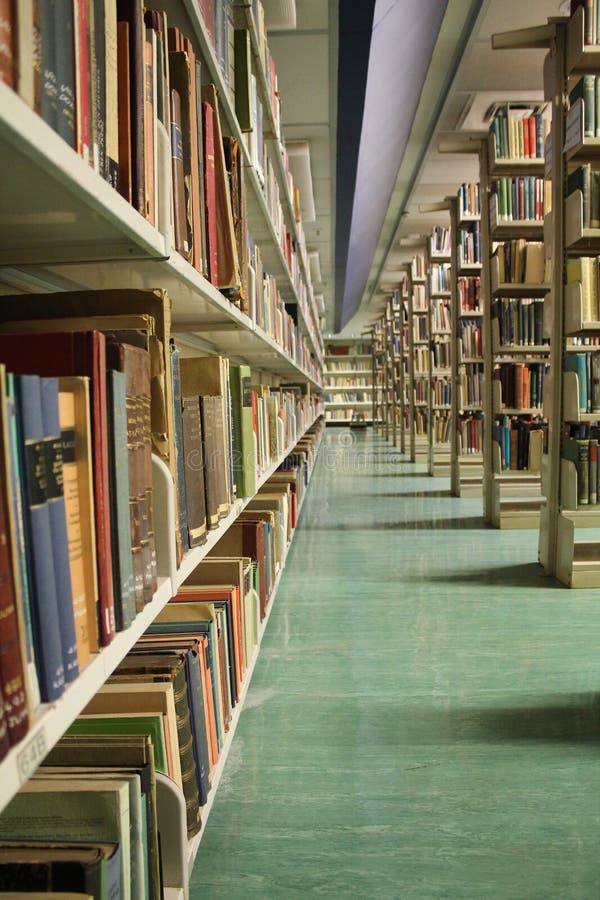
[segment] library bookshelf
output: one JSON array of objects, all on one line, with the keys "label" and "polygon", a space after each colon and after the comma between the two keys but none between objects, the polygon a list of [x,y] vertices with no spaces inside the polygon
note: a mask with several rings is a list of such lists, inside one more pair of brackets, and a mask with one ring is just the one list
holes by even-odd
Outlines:
[{"label": "library bookshelf", "polygon": [[352,423],[361,423],[368,425],[373,424],[373,403],[374,389],[372,377],[372,362],[371,341],[363,337],[353,337],[329,336],[325,338],[324,403],[326,423],[333,425],[348,425]]},{"label": "library bookshelf", "polygon": [[412,258],[408,278],[409,308],[409,355],[410,411],[409,416],[411,428],[410,443],[410,461],[427,463],[429,451],[429,378],[430,365],[429,336],[429,316],[425,252],[425,247],[421,253]]},{"label": "library bookshelf", "polygon": [[451,476],[451,493],[455,496],[481,496],[483,472],[483,322],[480,287],[481,275],[481,249],[479,184],[463,184],[455,196],[449,198],[450,208],[452,257],[451,261],[452,307],[452,334],[451,361],[453,390],[452,397]]},{"label": "library bookshelf", "polygon": [[436,226],[431,233],[427,246],[427,260],[429,331],[430,343],[429,390],[428,472],[432,476],[449,476],[452,424],[451,336],[452,331],[451,282],[451,252],[450,229],[445,226]]},{"label": "library bookshelf", "polygon": [[[212,29],[203,19],[199,4],[190,0],[174,0],[169,5],[168,24],[181,29],[202,70],[202,82],[216,86],[217,108],[223,133],[236,141],[240,154],[246,230],[257,253],[247,265],[247,302],[232,301],[209,280],[205,265],[198,266],[176,249],[170,148],[163,169],[158,162],[150,179],[157,195],[156,215],[145,217],[101,176],[97,166],[77,153],[8,85],[0,82],[0,191],[3,213],[0,219],[0,295],[47,293],[49,311],[64,291],[163,291],[168,295],[167,316],[169,332],[184,358],[220,356],[250,367],[253,383],[271,393],[296,396],[286,441],[278,435],[257,474],[256,491],[265,485],[306,435],[311,434],[311,472],[318,450],[324,411],[322,403],[324,348],[310,277],[306,247],[279,122],[279,99],[266,66],[268,51],[259,5],[232,4],[232,19],[224,22],[228,39],[236,29],[244,32],[250,49],[249,94],[263,112],[263,136],[241,130],[233,84],[234,59],[223,65],[216,52]],[[152,490],[158,575],[156,592],[128,626],[91,658],[58,700],[38,706],[26,735],[0,760],[0,814],[21,787],[185,581],[228,532],[256,495],[237,497],[203,544],[179,555],[176,540],[179,500],[172,472],[159,456],[152,454]],[[256,660],[266,621],[265,615],[226,741],[216,765],[208,803],[201,809],[204,828]],[[168,896],[187,896],[187,882],[165,886]],[[285,553],[266,610],[270,614],[285,561]],[[197,850],[201,832],[185,850],[190,866]],[[260,257],[260,276],[253,266]]]},{"label": "library bookshelf", "polygon": [[[481,290],[484,308],[484,519],[497,528],[535,528],[539,526],[540,511],[545,502],[541,482],[541,445],[547,426],[541,402],[543,381],[548,373],[549,347],[539,339],[539,345],[532,345],[521,334],[507,338],[499,328],[503,299],[521,304],[523,288],[516,289],[511,279],[496,278],[497,257],[494,248],[514,241],[533,242],[539,246],[543,240],[544,228],[543,217],[545,164],[543,158],[500,158],[492,133],[480,144],[480,175],[482,262]],[[535,217],[522,210],[523,184],[531,186],[533,210],[533,192],[535,188]],[[520,376],[526,372],[530,378],[530,396],[534,397],[534,375],[538,384],[533,402],[519,392]],[[527,297],[544,296],[546,284],[527,287]],[[526,435],[525,451],[518,451],[514,437]],[[521,194],[515,194],[515,213],[506,203],[511,204],[516,185],[521,185]]]}]

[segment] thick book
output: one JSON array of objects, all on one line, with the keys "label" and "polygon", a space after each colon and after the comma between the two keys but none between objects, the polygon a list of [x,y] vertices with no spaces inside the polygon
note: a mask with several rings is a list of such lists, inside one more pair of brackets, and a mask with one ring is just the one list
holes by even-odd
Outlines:
[{"label": "thick book", "polygon": [[141,651],[130,654],[120,665],[114,673],[114,677],[132,678],[138,677],[143,681],[168,682],[173,688],[176,718],[180,772],[183,792],[186,798],[187,822],[188,835],[191,837],[199,831],[201,823],[198,784],[191,726],[186,676],[185,653],[148,653]]},{"label": "thick book", "polygon": [[235,89],[235,112],[242,132],[252,132],[254,127],[253,116],[253,106],[251,96],[251,76],[252,72],[251,57],[250,34],[248,29],[236,29],[234,33]]},{"label": "thick book", "polygon": [[48,0],[44,3],[40,3],[38,8],[39,14],[40,71],[41,78],[40,113],[45,122],[56,132],[58,124],[58,81],[56,73],[55,9],[55,0]]},{"label": "thick book", "polygon": [[577,492],[578,506],[589,505],[589,441],[586,439],[580,439],[563,437],[561,443],[561,457],[574,463],[577,475]]},{"label": "thick book", "polygon": [[[171,357],[171,367],[173,390],[175,437],[176,467],[176,498],[178,518],[178,540],[177,545],[178,557],[180,561],[183,553],[191,546],[188,533],[187,501],[186,490],[186,468],[183,439],[182,404],[180,374],[180,351],[172,339],[170,343]],[[204,491],[202,487],[202,498],[204,502]]]},{"label": "thick book", "polygon": [[205,541],[208,522],[207,488],[205,482],[203,435],[199,397],[195,395],[181,397],[182,444],[184,464],[187,540],[190,547],[197,546]]},{"label": "thick book", "polygon": [[198,155],[198,131],[196,97],[195,55],[191,45],[176,29],[169,28],[169,69],[171,89],[176,92],[180,100],[181,144],[184,183],[187,187],[185,202],[185,216],[187,243],[187,258],[199,272],[202,268],[201,225],[199,171],[197,163]]},{"label": "thick book", "polygon": [[144,350],[126,343],[109,341],[107,349],[109,363],[125,375],[127,438],[129,453],[129,490],[132,527],[132,538],[140,548],[142,583],[141,599],[136,586],[136,598],[143,605],[151,601],[157,586],[157,570],[152,498],[151,421],[151,365],[150,354]]},{"label": "thick book", "polygon": [[120,894],[120,848],[116,842],[84,841],[31,840],[14,838],[0,840],[0,891],[16,890],[15,898],[25,891],[63,891],[87,893],[95,900],[104,900]]},{"label": "thick book", "polygon": [[27,697],[25,630],[17,555],[17,540],[13,510],[13,493],[16,488],[12,478],[10,462],[10,441],[4,368],[0,366],[0,619],[2,623],[2,639],[0,643],[0,690],[4,705],[3,718],[6,728],[6,739],[0,743],[0,753],[4,755],[9,745],[17,743],[27,732],[29,725],[29,713]]},{"label": "thick book", "polygon": [[99,840],[118,843],[120,847],[120,869],[121,897],[131,898],[128,866],[130,857],[130,825],[129,786],[126,781],[93,779],[85,780],[72,780],[66,778],[34,778],[25,783],[3,811],[0,821],[0,838],[10,838],[20,833],[32,838],[59,840]]},{"label": "thick book", "polygon": [[62,444],[59,410],[59,384],[57,378],[44,377],[40,379],[42,421],[44,436],[45,469],[46,477],[46,496],[48,504],[57,598],[66,682],[71,682],[78,676],[79,670],[74,618],[74,613],[64,492]]},{"label": "thick book", "polygon": [[22,480],[20,485],[25,525],[27,563],[32,596],[32,609],[34,629],[34,645],[42,699],[49,702],[56,699],[64,693],[65,680],[63,646],[59,622],[60,610],[57,598],[50,516],[46,492],[46,465],[40,379],[36,374],[15,376],[15,393],[20,450]]},{"label": "thick book", "polygon": [[209,281],[218,288],[218,252],[215,157],[214,109],[208,101],[202,100],[203,143],[204,155],[203,161],[204,193],[206,232],[207,271]]},{"label": "thick book", "polygon": [[139,774],[147,810],[146,821],[148,857],[148,879],[150,900],[163,900],[160,885],[160,862],[156,799],[156,773],[154,761],[154,748],[150,737],[144,734],[92,735],[71,735],[67,734],[50,750],[44,761],[44,766],[85,767],[102,771],[136,770]]},{"label": "thick book", "polygon": [[[107,415],[109,455],[110,464],[109,469],[111,522],[111,540],[113,559],[113,575],[116,629],[120,631],[130,626],[138,611],[143,608],[143,569],[140,546],[134,543],[136,536],[130,506],[130,475],[126,388],[126,381],[124,373],[110,368],[107,373]],[[136,602],[136,574],[140,599],[139,606]]]},{"label": "thick book", "polygon": [[224,135],[223,140],[225,164],[230,188],[230,197],[234,231],[240,277],[239,289],[225,290],[226,294],[241,310],[247,314],[249,310],[249,302],[248,264],[249,260],[248,243],[248,224],[246,194],[246,188],[241,147],[237,139]]},{"label": "thick book", "polygon": [[37,372],[46,376],[82,375],[90,377],[92,408],[92,436],[95,502],[96,550],[98,566],[98,582],[101,644],[107,644],[113,639],[115,632],[110,533],[107,429],[106,422],[106,385],[105,338],[98,332],[57,332],[53,333],[0,335],[0,360],[6,363],[7,368],[19,373],[31,368],[31,360],[34,359]]},{"label": "thick book", "polygon": [[81,376],[59,378],[59,416],[62,446],[63,484],[73,599],[73,609],[78,657],[80,669],[88,662],[90,655],[98,650],[98,605],[96,548],[95,539],[90,410],[89,405],[89,379]]},{"label": "thick book", "polygon": [[260,615],[261,621],[264,617],[268,602],[268,577],[267,572],[265,538],[263,523],[258,521],[245,521],[237,520],[229,528],[210,553],[210,557],[249,557],[258,564],[259,581]]}]

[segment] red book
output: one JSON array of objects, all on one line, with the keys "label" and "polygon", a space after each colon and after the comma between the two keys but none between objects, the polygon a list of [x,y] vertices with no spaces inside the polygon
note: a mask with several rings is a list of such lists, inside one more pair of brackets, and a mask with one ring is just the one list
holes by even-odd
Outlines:
[{"label": "red book", "polygon": [[[199,0],[199,4],[201,17],[209,36],[211,45],[214,50],[215,44],[215,19],[214,4],[215,0]],[[217,2],[221,2],[221,0],[217,0]]]},{"label": "red book", "polygon": [[87,0],[74,0],[75,50],[75,99],[76,147],[78,154],[87,161],[92,163],[89,144],[89,80]]},{"label": "red book", "polygon": [[29,721],[24,673],[25,669],[24,638],[19,611],[20,598],[17,589],[14,576],[16,561],[11,522],[12,493],[10,489],[11,477],[9,469],[8,428],[4,405],[5,396],[3,370],[0,376],[0,390],[2,394],[0,401],[0,620],[2,624],[0,631],[0,688],[4,705],[4,721],[7,731],[6,748],[1,736],[5,726],[0,727],[0,759],[4,754],[4,750],[18,742],[28,730]]},{"label": "red book", "polygon": [[16,28],[15,13],[13,5],[13,0],[0,0],[0,81],[4,82],[14,89],[16,85],[15,72],[16,68],[15,61],[15,46]]},{"label": "red book", "polygon": [[214,112],[210,103],[203,101],[202,106],[203,131],[204,139],[204,186],[207,248],[209,279],[213,285],[218,286],[217,224],[216,207],[216,185],[215,162],[214,129]]},{"label": "red book", "polygon": [[529,154],[531,158],[535,158],[537,155],[537,143],[536,124],[536,120],[534,116],[532,116],[527,120],[529,128],[529,146],[530,152]]},{"label": "red book", "polygon": [[523,153],[524,157],[528,158],[531,156],[530,141],[529,120],[529,116],[521,121],[520,126],[522,128],[523,136]]},{"label": "red book", "polygon": [[36,374],[55,377],[77,375],[89,377],[91,386],[93,466],[95,511],[96,547],[97,552],[100,637],[102,646],[110,643],[115,634],[115,626],[110,527],[107,422],[105,337],[99,331],[84,332],[64,332],[0,335],[0,359],[9,371],[19,374]]}]

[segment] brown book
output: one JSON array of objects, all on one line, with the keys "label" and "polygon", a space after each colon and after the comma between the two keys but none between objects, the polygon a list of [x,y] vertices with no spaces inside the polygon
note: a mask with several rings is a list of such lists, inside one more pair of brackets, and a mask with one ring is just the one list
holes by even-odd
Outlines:
[{"label": "brown book", "polygon": [[0,0],[0,79],[15,90],[16,84],[16,48],[17,28],[16,13],[13,0]]},{"label": "brown book", "polygon": [[241,279],[231,204],[229,181],[225,160],[216,87],[212,84],[202,86],[203,100],[209,103],[213,112],[215,196],[217,243],[217,287],[222,290],[240,291]]},{"label": "brown book", "polygon": [[151,431],[150,422],[151,390],[150,356],[147,351],[129,344],[109,341],[107,347],[108,365],[126,374],[127,436],[129,463],[129,489],[136,606],[138,610],[151,601],[157,586],[157,572],[155,539],[153,526],[152,491]]},{"label": "brown book", "polygon": [[89,407],[89,379],[75,376],[59,379],[59,414],[62,444],[63,478],[70,569],[73,599],[73,611],[77,645],[78,662],[81,671],[92,653],[98,651],[97,614],[98,603],[95,534],[93,515],[93,502],[91,427]]},{"label": "brown book", "polygon": [[171,142],[174,222],[174,231],[175,249],[187,259],[189,250],[189,245],[187,237],[187,228],[183,152],[183,141],[181,115],[181,99],[177,90],[171,89]]},{"label": "brown book", "polygon": [[18,570],[16,543],[14,533],[12,478],[11,474],[9,425],[6,407],[6,391],[4,366],[0,366],[0,618],[2,625],[0,647],[0,691],[3,709],[0,718],[0,758],[6,754],[9,745],[18,742],[29,729],[29,717],[25,669],[26,660],[21,588]]},{"label": "brown book", "polygon": [[514,405],[516,409],[520,409],[524,408],[524,403],[525,399],[524,392],[524,372],[525,366],[521,363],[515,363],[513,366],[514,390]]},{"label": "brown book", "polygon": [[117,20],[128,24],[129,90],[131,145],[132,183],[132,204],[143,216],[146,212],[146,198],[144,152],[145,137],[144,70],[144,40],[145,32],[143,18],[143,3],[139,0],[117,0]]},{"label": "brown book", "polygon": [[118,191],[128,202],[132,204],[132,155],[131,132],[130,79],[129,49],[129,24],[120,20],[117,24],[117,43],[118,109]]},{"label": "brown book", "polygon": [[182,399],[182,427],[185,485],[187,520],[189,542],[192,547],[203,543],[206,539],[207,522],[201,420],[199,400],[198,396],[184,397]]},{"label": "brown book", "polygon": [[264,617],[268,602],[267,586],[268,582],[265,566],[265,547],[263,522],[255,519],[251,521],[238,520],[232,524],[210,553],[210,557],[248,557],[259,564],[259,591],[261,620]]},{"label": "brown book", "polygon": [[144,104],[145,108],[144,123],[144,150],[145,172],[145,214],[148,221],[154,225],[156,221],[156,210],[155,159],[156,148],[155,134],[156,112],[156,96],[155,61],[156,39],[152,29],[146,29],[146,38],[144,42]]},{"label": "brown book", "polygon": [[228,172],[231,189],[231,201],[234,231],[241,278],[240,291],[230,293],[230,297],[242,311],[248,314],[249,310],[248,291],[248,243],[247,234],[248,228],[245,183],[241,150],[238,141],[234,138],[227,136],[223,138],[226,167]]},{"label": "brown book", "polygon": [[218,249],[217,226],[216,191],[214,132],[214,112],[210,103],[203,101],[201,106],[202,112],[203,144],[203,175],[204,197],[204,216],[206,231],[206,257],[207,277],[214,286],[218,286]]},{"label": "brown book", "polygon": [[513,428],[510,432],[510,469],[514,470],[518,469],[518,445],[519,433],[517,429]]}]

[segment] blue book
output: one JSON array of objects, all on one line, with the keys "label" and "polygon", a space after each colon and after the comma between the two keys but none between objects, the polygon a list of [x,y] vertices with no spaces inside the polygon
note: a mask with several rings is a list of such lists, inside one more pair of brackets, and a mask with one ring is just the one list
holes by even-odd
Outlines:
[{"label": "blue book", "polygon": [[58,394],[59,390],[58,379],[51,377],[41,377],[40,384],[43,429],[45,437],[46,475],[46,494],[49,512],[54,562],[57,600],[59,611],[59,621],[63,651],[63,660],[66,682],[73,681],[79,674],[76,637],[73,609],[73,600],[63,484],[62,459],[62,440],[59,417]]},{"label": "blue book", "polygon": [[59,607],[56,592],[56,583],[49,507],[46,492],[46,464],[40,378],[35,375],[19,375],[14,378],[19,440],[22,503],[25,529],[26,555],[31,595],[35,653],[42,701],[50,702],[60,697],[64,691],[65,677],[62,642],[59,623]]},{"label": "blue book", "polygon": [[579,397],[579,408],[581,412],[588,412],[588,391],[587,368],[587,353],[571,353],[566,355],[563,369],[567,372],[574,372],[578,375]]}]

